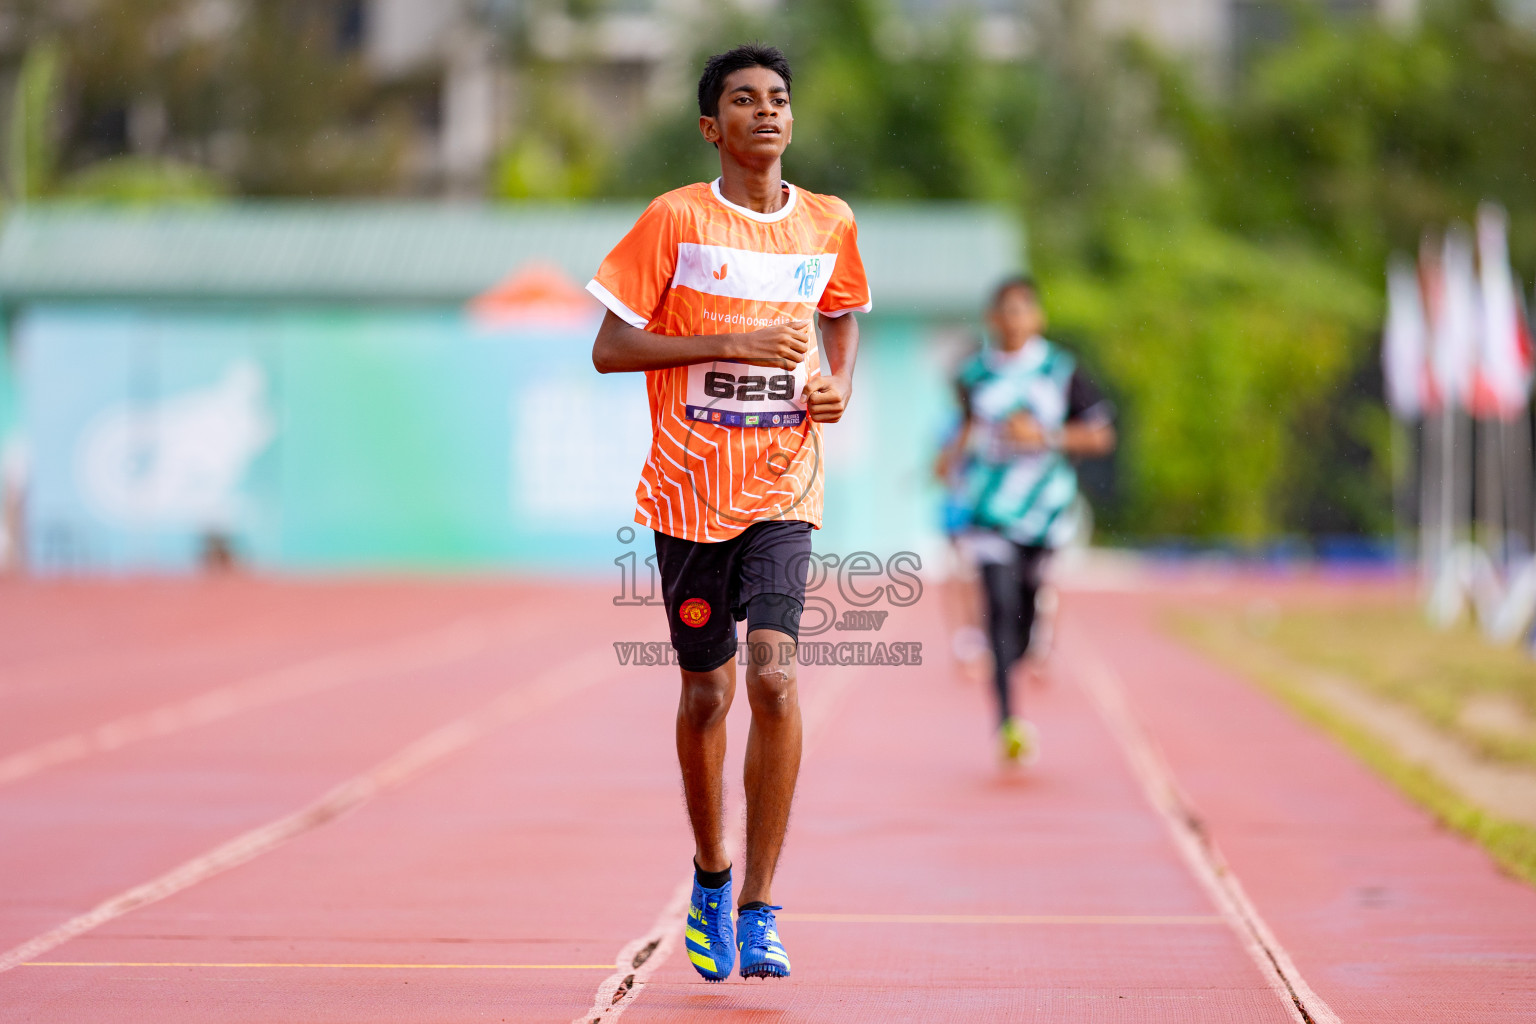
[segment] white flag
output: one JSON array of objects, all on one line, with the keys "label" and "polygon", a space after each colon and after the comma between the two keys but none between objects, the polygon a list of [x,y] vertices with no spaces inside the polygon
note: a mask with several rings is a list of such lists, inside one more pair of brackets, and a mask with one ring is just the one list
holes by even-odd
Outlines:
[{"label": "white flag", "polygon": [[1439,314],[1435,324],[1432,364],[1437,389],[1443,401],[1471,409],[1482,322],[1471,238],[1463,225],[1453,225],[1445,237],[1442,257],[1443,291]]},{"label": "white flag", "polygon": [[1427,352],[1427,324],[1417,274],[1412,265],[1399,256],[1394,256],[1388,271],[1388,291],[1387,318],[1383,337],[1382,360],[1386,394],[1389,406],[1400,419],[1416,419],[1427,405],[1424,392]]},{"label": "white flag", "polygon": [[1532,356],[1519,290],[1509,264],[1507,236],[1507,218],[1503,209],[1493,204],[1484,204],[1478,211],[1478,247],[1483,319],[1479,348],[1476,411],[1484,415],[1515,416],[1523,409],[1529,397],[1532,379]]}]

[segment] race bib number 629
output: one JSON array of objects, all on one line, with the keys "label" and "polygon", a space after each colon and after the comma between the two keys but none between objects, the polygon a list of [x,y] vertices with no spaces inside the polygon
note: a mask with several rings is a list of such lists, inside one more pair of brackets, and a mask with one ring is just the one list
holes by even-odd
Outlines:
[{"label": "race bib number 629", "polygon": [[803,394],[806,381],[806,368],[803,362],[792,372],[773,368],[726,361],[711,362],[689,366],[686,400],[686,416],[691,420],[733,427],[793,426],[802,423],[807,413]]}]

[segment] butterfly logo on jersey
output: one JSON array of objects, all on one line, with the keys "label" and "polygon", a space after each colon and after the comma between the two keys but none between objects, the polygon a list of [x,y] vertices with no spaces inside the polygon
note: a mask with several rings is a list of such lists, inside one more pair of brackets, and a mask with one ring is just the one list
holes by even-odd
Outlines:
[{"label": "butterfly logo on jersey", "polygon": [[682,622],[690,627],[697,628],[704,626],[709,620],[711,613],[711,608],[708,602],[702,598],[696,597],[684,601],[678,610],[678,615]]},{"label": "butterfly logo on jersey", "polygon": [[717,280],[724,280],[727,275],[728,265],[729,264],[723,263],[718,270],[713,272],[713,277]]}]

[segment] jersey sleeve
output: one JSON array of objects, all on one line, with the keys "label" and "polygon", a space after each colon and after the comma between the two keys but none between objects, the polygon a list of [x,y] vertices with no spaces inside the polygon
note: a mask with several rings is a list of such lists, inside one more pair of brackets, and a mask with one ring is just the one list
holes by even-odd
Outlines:
[{"label": "jersey sleeve", "polygon": [[832,275],[818,303],[818,311],[824,315],[836,317],[851,312],[869,312],[872,307],[868,284],[857,242],[857,226],[850,213],[845,231],[841,239]]},{"label": "jersey sleeve", "polygon": [[652,201],[633,227],[605,258],[587,288],[607,308],[633,326],[643,329],[651,322],[666,293],[676,270],[678,247],[678,228],[676,215],[667,203],[659,199]]},{"label": "jersey sleeve", "polygon": [[1068,383],[1066,422],[1112,422],[1114,418],[1113,406],[1098,387],[1079,368],[1074,370]]},{"label": "jersey sleeve", "polygon": [[972,393],[986,370],[978,347],[977,353],[964,360],[955,374],[953,381],[956,396],[964,420],[969,420],[972,416]]}]

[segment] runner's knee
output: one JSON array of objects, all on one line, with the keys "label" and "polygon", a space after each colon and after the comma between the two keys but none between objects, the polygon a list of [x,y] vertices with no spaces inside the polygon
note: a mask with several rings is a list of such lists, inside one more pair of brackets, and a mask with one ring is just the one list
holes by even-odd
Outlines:
[{"label": "runner's knee", "polygon": [[711,678],[684,680],[680,705],[680,715],[688,724],[697,729],[706,729],[719,723],[728,711],[730,700],[730,686],[724,681]]},{"label": "runner's knee", "polygon": [[748,677],[748,693],[754,715],[765,715],[776,718],[788,716],[796,706],[796,675],[792,663],[788,665],[773,664],[761,666],[754,666]]}]

